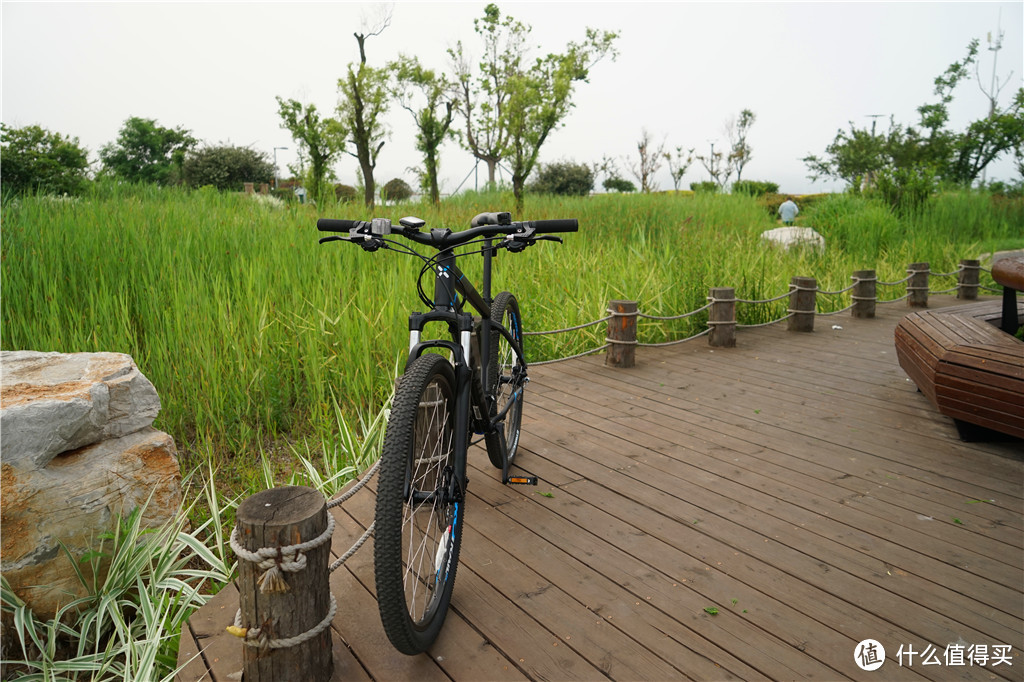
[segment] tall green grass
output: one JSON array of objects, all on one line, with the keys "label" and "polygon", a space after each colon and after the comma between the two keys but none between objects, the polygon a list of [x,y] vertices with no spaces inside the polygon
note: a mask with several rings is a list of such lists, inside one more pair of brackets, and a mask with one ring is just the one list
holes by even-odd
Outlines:
[{"label": "tall green grass", "polygon": [[[284,469],[294,464],[293,446],[306,436],[326,443],[341,414],[372,413],[387,397],[406,346],[408,311],[421,308],[414,289],[420,261],[392,252],[366,253],[344,242],[317,246],[316,217],[370,218],[362,207],[275,206],[239,194],[109,186],[77,202],[29,198],[3,206],[2,348],[51,351],[115,351],[129,353],[155,385],[164,403],[157,425],[176,437],[189,470],[208,457],[214,460],[226,481],[256,484],[263,475],[260,452],[277,452]],[[604,195],[580,198],[527,197],[527,212],[516,219],[579,218],[580,233],[565,235],[564,247],[544,242],[516,256],[502,252],[495,264],[494,292],[508,287],[519,297],[527,330],[557,329],[602,317],[609,299],[634,299],[644,313],[674,315],[703,306],[709,286],[734,286],[741,298],[765,298],[785,291],[791,275],[816,276],[824,290],[846,287],[852,270],[874,268],[882,279],[902,279],[908,262],[929,261],[935,271],[952,271],[959,260],[996,247],[1023,245],[1021,202],[996,204],[987,195],[959,194],[937,196],[921,213],[900,219],[882,205],[859,197],[835,196],[819,202],[801,218],[824,234],[829,246],[823,254],[806,251],[784,252],[761,245],[759,234],[777,224],[753,199],[738,196]],[[512,207],[512,194],[465,194],[434,207],[415,203],[377,209],[374,213],[396,219],[413,213],[434,226],[462,228],[475,213]],[[565,335],[529,338],[528,355],[535,360],[567,355],[602,344],[601,326]],[[702,329],[703,317],[676,322],[644,322],[640,332],[643,341],[669,341]],[[778,313],[773,307],[740,306],[740,322],[759,322]],[[482,258],[470,255],[462,265],[478,279]]]}]

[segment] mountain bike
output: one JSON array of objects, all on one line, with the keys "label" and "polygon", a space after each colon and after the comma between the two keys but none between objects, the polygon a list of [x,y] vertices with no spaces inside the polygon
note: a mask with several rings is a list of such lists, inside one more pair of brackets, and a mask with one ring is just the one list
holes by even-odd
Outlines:
[{"label": "mountain bike", "polygon": [[[424,232],[425,221],[414,217],[402,218],[397,226],[382,217],[367,221],[320,219],[318,230],[340,233],[320,239],[320,243],[340,240],[357,244],[369,253],[382,249],[413,255],[424,262],[417,279],[417,292],[429,311],[411,313],[408,361],[396,385],[381,458],[375,513],[374,559],[378,605],[385,632],[396,649],[411,656],[429,649],[443,625],[451,598],[458,563],[465,512],[468,449],[475,434],[483,439],[490,463],[500,470],[504,484],[536,485],[536,478],[510,473],[519,447],[524,388],[528,380],[519,303],[508,290],[491,297],[491,262],[500,249],[515,254],[542,240],[562,241],[550,234],[577,231],[576,219],[513,222],[508,212],[478,214],[463,231],[434,228]],[[483,255],[482,293],[477,290],[457,266],[457,259],[478,253]],[[425,326],[436,323],[448,327],[441,339],[424,336]],[[436,250],[426,256],[396,237]],[[434,284],[429,294],[423,282],[429,275]],[[455,254],[455,247],[471,247],[471,251]]]}]

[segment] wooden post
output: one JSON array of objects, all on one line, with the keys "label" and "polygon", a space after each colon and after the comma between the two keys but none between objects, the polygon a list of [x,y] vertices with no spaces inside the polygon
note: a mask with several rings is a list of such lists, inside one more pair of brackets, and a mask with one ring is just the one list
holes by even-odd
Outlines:
[{"label": "wooden post", "polygon": [[265,195],[269,193],[269,184],[267,183],[260,183],[259,188],[259,193]]},{"label": "wooden post", "polygon": [[243,184],[244,188],[244,192],[247,194],[254,194],[254,183],[250,182],[244,182]]},{"label": "wooden post", "polygon": [[976,300],[978,295],[980,267],[980,261],[973,259],[962,259],[960,262],[960,270],[958,276],[958,281],[957,298],[965,300]]},{"label": "wooden post", "polygon": [[607,335],[606,340],[610,345],[605,358],[605,365],[611,367],[632,368],[635,364],[635,350],[637,342],[636,328],[638,305],[635,301],[614,300],[609,302],[609,313],[613,316],[608,321]]},{"label": "wooden post", "polygon": [[877,298],[876,288],[877,278],[875,270],[862,270],[853,272],[854,287],[851,293],[853,304],[851,311],[852,317],[860,319],[874,318]]},{"label": "wooden post", "polygon": [[793,314],[788,320],[788,331],[813,332],[816,307],[816,279],[811,277],[791,277],[791,292],[789,300],[789,312]]},{"label": "wooden post", "polygon": [[709,289],[709,298],[712,302],[709,312],[708,324],[710,329],[709,337],[709,345],[713,347],[723,347],[728,348],[735,347],[735,332],[736,328],[735,305],[735,289],[730,287],[722,287]]},{"label": "wooden post", "polygon": [[907,283],[906,287],[908,294],[907,302],[909,307],[919,307],[926,308],[928,303],[929,279],[930,264],[926,262],[921,263],[913,263],[907,266],[907,271],[911,276]]},{"label": "wooden post", "polygon": [[[257,564],[240,558],[238,585],[242,628],[261,628],[262,635],[274,640],[296,637],[315,629],[330,612],[331,602],[328,568],[331,542],[327,541],[305,553],[306,565],[300,570],[282,573],[288,591],[261,592],[260,582],[264,572]],[[264,548],[281,548],[308,542],[323,534],[328,526],[328,513],[323,495],[308,487],[286,486],[263,491],[245,500],[239,507],[236,514],[239,542],[250,553]],[[327,627],[305,642],[286,648],[261,648],[244,644],[244,679],[248,682],[267,682],[285,680],[329,681],[333,673],[332,642],[331,629]]]}]

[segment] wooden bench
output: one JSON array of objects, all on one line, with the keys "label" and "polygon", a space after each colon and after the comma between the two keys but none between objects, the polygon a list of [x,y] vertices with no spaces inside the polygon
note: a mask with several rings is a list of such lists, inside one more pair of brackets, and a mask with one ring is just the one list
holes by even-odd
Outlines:
[{"label": "wooden bench", "polygon": [[[895,329],[895,345],[900,366],[941,413],[954,419],[962,440],[982,440],[992,437],[985,429],[1024,439],[1024,342],[1001,330],[996,324],[1004,320],[1002,301],[993,301],[931,311],[927,310],[908,314]],[[1024,313],[1024,305],[1014,302],[1013,322],[1017,324]]]},{"label": "wooden bench", "polygon": [[1016,292],[1024,290],[1024,257],[1001,259],[995,262],[992,268],[992,275],[994,280],[1003,287],[1003,297],[1001,329],[1010,334],[1015,334],[1020,325],[1019,317],[1013,314],[1017,307],[1016,298]]}]

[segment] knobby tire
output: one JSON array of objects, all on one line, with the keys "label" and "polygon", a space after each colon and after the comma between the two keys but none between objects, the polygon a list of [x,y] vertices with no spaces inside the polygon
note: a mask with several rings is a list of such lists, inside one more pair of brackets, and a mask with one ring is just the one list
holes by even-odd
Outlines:
[{"label": "knobby tire", "polygon": [[446,358],[436,354],[425,354],[412,362],[398,383],[386,431],[381,461],[375,516],[376,521],[374,556],[378,602],[382,624],[391,643],[404,654],[415,655],[427,650],[435,640],[443,624],[450,601],[457,568],[463,523],[462,504],[452,499],[450,482],[456,474],[454,445],[456,383],[453,368]]}]

